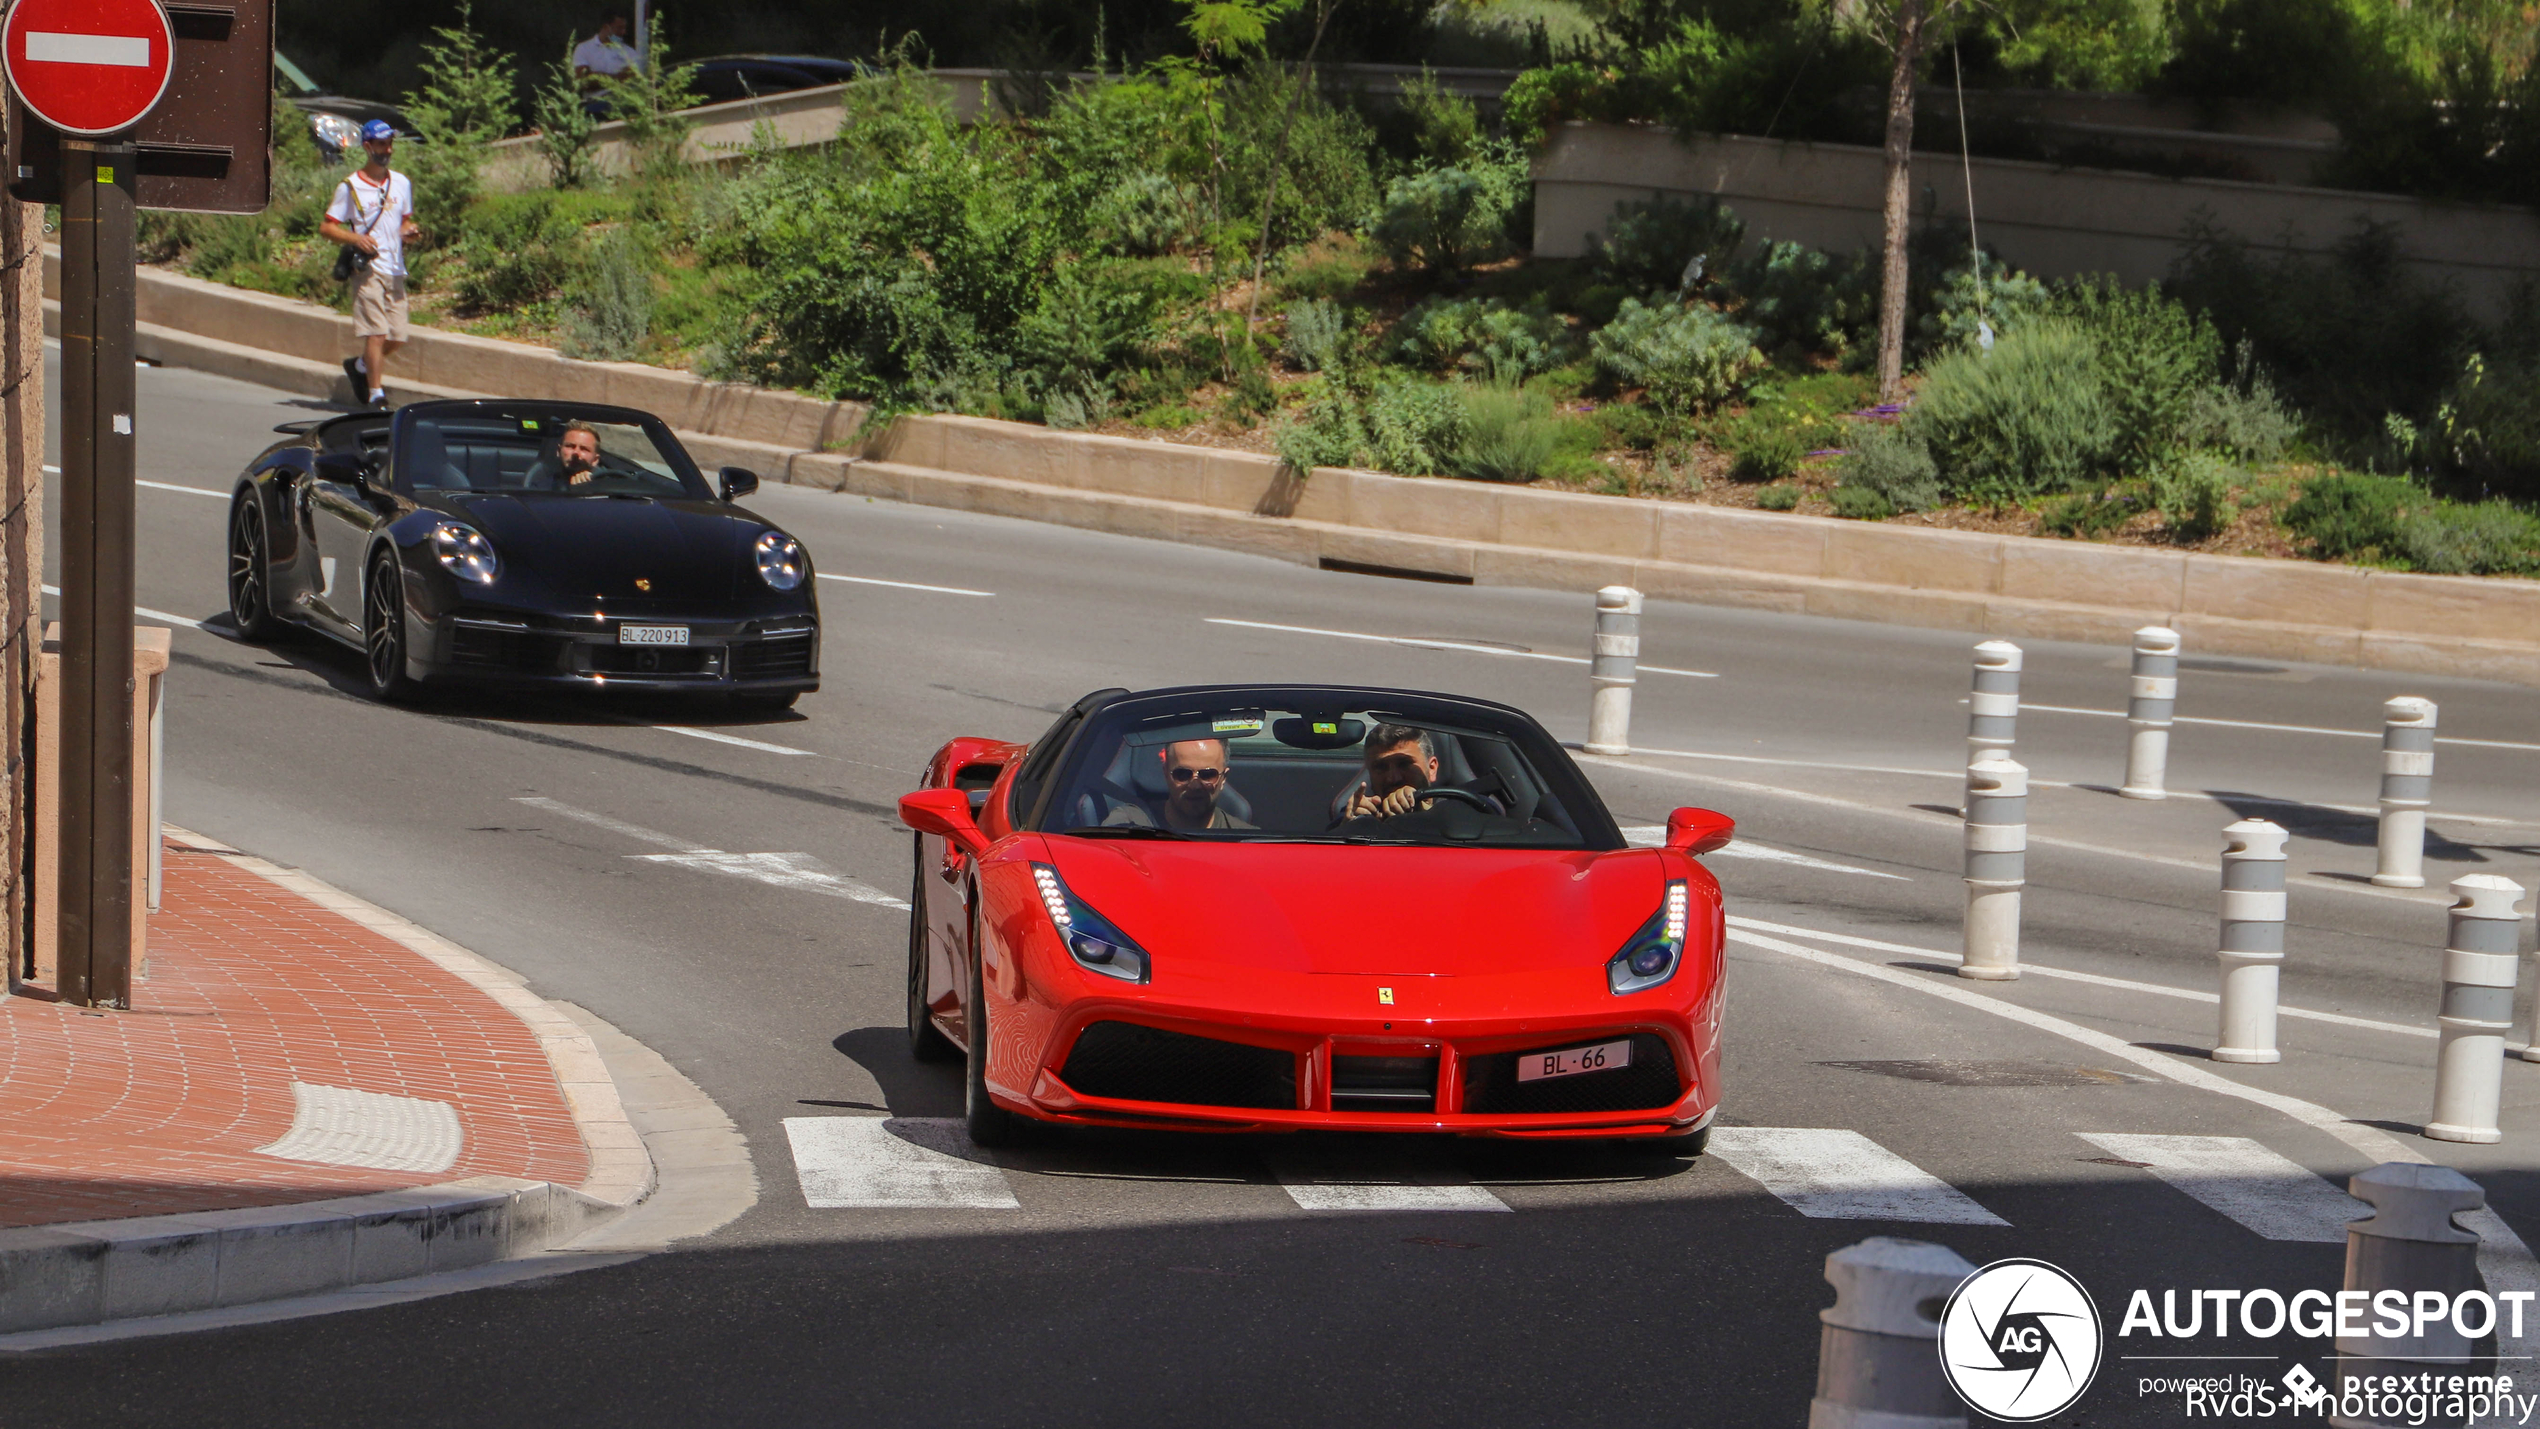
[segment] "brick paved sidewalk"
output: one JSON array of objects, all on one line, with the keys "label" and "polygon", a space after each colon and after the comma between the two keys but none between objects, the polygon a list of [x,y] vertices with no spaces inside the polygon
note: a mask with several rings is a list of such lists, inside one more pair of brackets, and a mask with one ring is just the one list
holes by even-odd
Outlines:
[{"label": "brick paved sidewalk", "polygon": [[273,1205],[368,1193],[489,1174],[576,1185],[591,1171],[587,1147],[539,1039],[496,999],[416,952],[224,857],[169,843],[164,860],[162,911],[151,918],[149,957],[130,1012],[96,1013],[44,1000],[41,994],[0,997],[0,1227]]}]

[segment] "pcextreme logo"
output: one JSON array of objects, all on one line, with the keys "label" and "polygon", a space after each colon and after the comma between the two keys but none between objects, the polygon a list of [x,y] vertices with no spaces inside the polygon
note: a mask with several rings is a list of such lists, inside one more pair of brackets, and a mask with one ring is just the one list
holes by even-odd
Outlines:
[{"label": "pcextreme logo", "polygon": [[2078,1281],[2060,1268],[2041,1260],[2014,1258],[1991,1262],[1963,1281],[1947,1302],[1941,1321],[1939,1351],[1945,1376],[1958,1395],[1971,1407],[2002,1421],[2023,1422],[2045,1419],[2073,1405],[2087,1391],[2100,1365],[2103,1329],[2094,1303]]}]

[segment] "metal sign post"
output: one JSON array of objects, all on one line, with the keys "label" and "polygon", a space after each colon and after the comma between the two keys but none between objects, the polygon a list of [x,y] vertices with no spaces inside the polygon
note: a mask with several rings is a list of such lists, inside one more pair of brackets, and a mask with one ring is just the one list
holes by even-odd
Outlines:
[{"label": "metal sign post", "polygon": [[135,151],[133,145],[64,139],[62,227],[62,616],[59,867],[60,996],[75,1005],[123,1008],[131,1006],[134,683],[133,675],[135,471]]}]

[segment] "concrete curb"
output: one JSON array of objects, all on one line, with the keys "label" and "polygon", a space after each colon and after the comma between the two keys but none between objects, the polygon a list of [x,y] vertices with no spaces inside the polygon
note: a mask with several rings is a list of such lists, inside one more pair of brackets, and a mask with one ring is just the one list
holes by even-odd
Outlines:
[{"label": "concrete curb", "polygon": [[171,826],[167,836],[188,848],[211,853],[398,942],[485,992],[537,1035],[589,1150],[592,1172],[579,1186],[487,1175],[409,1189],[285,1205],[0,1230],[0,1334],[216,1310],[479,1267],[563,1247],[625,1214],[653,1191],[656,1170],[590,1034],[570,1016],[529,991],[521,978],[407,920],[295,870],[283,868]]},{"label": "concrete curb", "polygon": [[[1323,567],[1585,592],[1622,583],[1657,598],[2009,636],[2123,645],[2145,624],[2177,629],[2194,653],[2293,660],[2540,685],[2540,580],[2455,577],[1874,523],[1326,468],[1301,476],[1266,455],[948,415],[901,417],[879,431],[865,429],[866,407],[723,383],[638,364],[571,362],[546,349],[419,328],[400,365],[421,379],[391,388],[396,397],[504,395],[620,403],[661,414],[704,465],[742,464],[775,482],[1237,550]],[[318,306],[144,269],[140,289],[142,355],[340,401],[345,383],[332,362],[302,355],[351,351],[349,320]]]}]

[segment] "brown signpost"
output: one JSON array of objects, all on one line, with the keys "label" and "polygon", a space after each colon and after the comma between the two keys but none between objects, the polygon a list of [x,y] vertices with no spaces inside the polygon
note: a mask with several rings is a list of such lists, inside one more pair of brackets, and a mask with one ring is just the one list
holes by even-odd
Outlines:
[{"label": "brown signpost", "polygon": [[0,64],[9,79],[11,192],[23,202],[58,202],[62,209],[62,598],[58,961],[61,998],[78,1006],[131,1006],[134,624],[136,209],[143,207],[254,213],[269,201],[272,0],[219,4],[130,0],[15,0],[0,23]]}]

